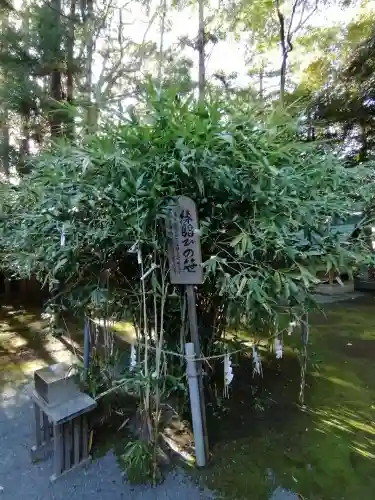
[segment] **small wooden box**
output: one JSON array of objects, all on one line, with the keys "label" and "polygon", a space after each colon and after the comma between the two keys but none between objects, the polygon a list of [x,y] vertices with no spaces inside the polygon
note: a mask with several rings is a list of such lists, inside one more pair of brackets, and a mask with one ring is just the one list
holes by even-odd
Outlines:
[{"label": "small wooden box", "polygon": [[78,388],[76,382],[76,378],[75,373],[71,371],[70,367],[64,363],[58,363],[36,371],[34,373],[35,392],[44,400],[47,405],[52,406],[63,402],[74,397],[77,393]]}]

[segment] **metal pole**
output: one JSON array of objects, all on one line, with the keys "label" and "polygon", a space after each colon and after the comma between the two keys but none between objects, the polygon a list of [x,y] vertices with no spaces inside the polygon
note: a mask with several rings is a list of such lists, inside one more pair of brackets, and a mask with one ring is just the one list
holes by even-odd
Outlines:
[{"label": "metal pole", "polygon": [[309,311],[305,310],[302,316],[301,331],[302,350],[301,357],[301,378],[300,387],[299,400],[300,404],[304,405],[305,389],[306,380],[307,364],[307,347],[309,339],[309,333],[308,312]]},{"label": "metal pole", "polygon": [[[195,352],[198,359],[201,355],[200,343],[199,338],[197,317],[195,289],[193,285],[186,285],[188,313],[189,324],[191,339],[194,344]],[[202,424],[206,457],[209,457],[209,450],[207,426],[205,398],[204,393],[202,373],[202,361],[196,361],[197,376],[200,399],[200,405],[202,417]]]},{"label": "metal pole", "polygon": [[192,343],[185,343],[185,350],[187,361],[187,373],[189,388],[190,401],[194,438],[195,445],[196,463],[197,467],[204,467],[206,464],[206,458],[204,438],[203,433],[202,418],[198,379],[199,381],[195,359],[194,344]]}]

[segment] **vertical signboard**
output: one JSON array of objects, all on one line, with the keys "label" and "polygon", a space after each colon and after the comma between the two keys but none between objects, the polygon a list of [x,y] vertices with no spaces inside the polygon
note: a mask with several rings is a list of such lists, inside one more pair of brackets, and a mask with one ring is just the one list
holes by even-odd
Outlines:
[{"label": "vertical signboard", "polygon": [[[204,392],[203,388],[201,354],[198,327],[195,290],[194,285],[203,284],[202,256],[201,258],[200,235],[196,207],[193,200],[185,196],[178,196],[170,206],[169,217],[167,223],[168,249],[168,254],[170,269],[170,280],[172,284],[185,286],[186,290],[190,336],[194,345],[195,355],[198,359],[196,361],[197,380],[199,395],[199,402],[203,431],[205,455],[202,459],[202,463],[207,461],[209,454],[206,417]],[[199,436],[195,436],[195,440],[199,440]]]},{"label": "vertical signboard", "polygon": [[202,262],[201,253],[199,228],[196,207],[194,201],[185,196],[179,196],[174,201],[170,208],[170,215],[167,226],[169,240],[168,253],[170,265],[170,280],[172,284],[189,285],[197,285],[203,282]]}]

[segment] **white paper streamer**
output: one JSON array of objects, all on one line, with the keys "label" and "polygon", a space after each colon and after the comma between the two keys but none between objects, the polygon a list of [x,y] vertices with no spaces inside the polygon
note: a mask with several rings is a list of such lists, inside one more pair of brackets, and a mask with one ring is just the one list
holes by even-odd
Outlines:
[{"label": "white paper streamer", "polygon": [[130,358],[129,369],[131,371],[133,371],[137,363],[136,358],[136,349],[134,344],[131,344]]},{"label": "white paper streamer", "polygon": [[229,386],[231,383],[234,377],[232,369],[232,362],[230,356],[230,354],[226,354],[224,358],[224,395],[225,397],[229,397]]},{"label": "white paper streamer", "polygon": [[281,359],[283,354],[283,349],[282,344],[279,338],[277,337],[276,336],[274,343],[274,347],[275,351],[276,359]]},{"label": "white paper streamer", "polygon": [[63,223],[60,233],[60,245],[61,247],[65,246],[65,228]]},{"label": "white paper streamer", "polygon": [[253,372],[253,376],[256,374],[262,376],[262,368],[260,359],[258,353],[257,353],[255,345],[252,346],[253,361],[253,365],[254,367]]},{"label": "white paper streamer", "polygon": [[134,243],[128,251],[129,254],[134,254],[138,252],[138,243],[136,243],[138,242]]}]

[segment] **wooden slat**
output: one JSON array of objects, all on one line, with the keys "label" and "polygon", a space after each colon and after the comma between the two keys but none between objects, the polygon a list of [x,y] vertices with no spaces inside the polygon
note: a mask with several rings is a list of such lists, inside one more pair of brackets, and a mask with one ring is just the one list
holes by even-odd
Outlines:
[{"label": "wooden slat", "polygon": [[74,455],[74,465],[78,465],[78,464],[80,460],[80,455],[81,433],[81,417],[79,417],[74,419],[73,430]]},{"label": "wooden slat", "polygon": [[85,460],[88,456],[88,428],[87,419],[86,415],[83,415],[82,418],[82,460]]},{"label": "wooden slat", "polygon": [[67,470],[71,468],[71,462],[72,440],[72,422],[67,422],[69,423],[64,424],[64,470]]},{"label": "wooden slat", "polygon": [[63,446],[62,425],[53,425],[54,437],[54,474],[57,478],[62,472],[63,466]]},{"label": "wooden slat", "polygon": [[43,439],[45,443],[48,443],[50,439],[50,435],[49,422],[47,415],[43,412]]}]

